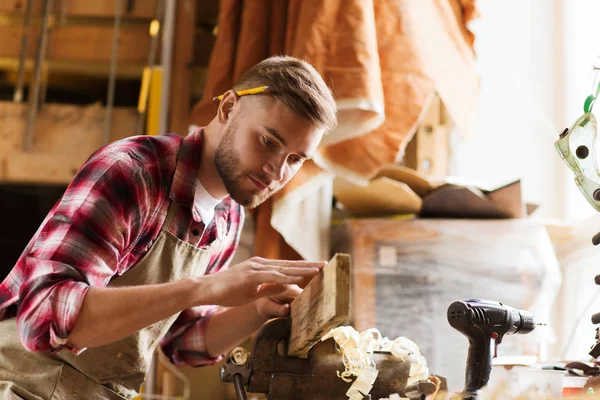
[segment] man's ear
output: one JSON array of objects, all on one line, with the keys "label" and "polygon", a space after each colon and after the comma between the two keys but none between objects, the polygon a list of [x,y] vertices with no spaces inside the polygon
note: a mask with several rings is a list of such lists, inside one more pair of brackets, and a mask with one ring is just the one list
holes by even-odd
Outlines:
[{"label": "man's ear", "polygon": [[229,120],[232,111],[234,107],[239,99],[239,96],[233,90],[229,90],[223,94],[223,97],[219,104],[217,115],[219,122],[224,125]]}]

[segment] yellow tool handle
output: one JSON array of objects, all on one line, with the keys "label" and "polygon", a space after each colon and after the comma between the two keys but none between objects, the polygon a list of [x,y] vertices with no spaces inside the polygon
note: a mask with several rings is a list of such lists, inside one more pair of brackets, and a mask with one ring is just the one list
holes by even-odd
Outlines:
[{"label": "yellow tool handle", "polygon": [[143,71],[140,93],[137,108],[139,113],[145,113],[147,105],[150,85],[151,71],[149,67],[145,67]]}]

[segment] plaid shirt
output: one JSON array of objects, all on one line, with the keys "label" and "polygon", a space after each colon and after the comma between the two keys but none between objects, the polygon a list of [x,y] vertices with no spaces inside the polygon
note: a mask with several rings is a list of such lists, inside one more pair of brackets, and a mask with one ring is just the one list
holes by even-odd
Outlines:
[{"label": "plaid shirt", "polygon": [[[218,238],[222,240],[212,257],[206,273],[214,273],[227,267],[237,246],[243,222],[243,208],[228,197],[215,207],[215,216],[206,229],[194,207],[194,192],[200,161],[202,129],[182,138],[173,134],[131,137],[110,144],[96,151],[81,168],[60,199],[47,216],[8,276],[0,285],[0,319],[12,317],[16,305],[18,330],[23,345],[30,351],[57,351],[65,348],[77,354],[84,350],[66,347],[66,339],[74,326],[87,289],[92,286],[107,286],[111,279],[124,273],[145,255],[159,234],[171,199],[180,204],[171,226],[171,232],[180,239],[199,247],[207,246]],[[216,310],[217,306],[200,306],[183,311],[161,343],[164,352],[177,364],[198,365],[214,363],[219,360],[208,357],[204,341],[204,332],[208,319]]]}]

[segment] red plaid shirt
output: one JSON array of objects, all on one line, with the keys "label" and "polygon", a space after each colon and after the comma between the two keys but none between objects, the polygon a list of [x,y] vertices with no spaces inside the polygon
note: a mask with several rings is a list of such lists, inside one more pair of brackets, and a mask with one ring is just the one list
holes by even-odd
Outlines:
[{"label": "red plaid shirt", "polygon": [[[86,291],[90,286],[106,286],[112,278],[123,274],[147,252],[160,232],[171,199],[180,205],[171,225],[171,232],[180,239],[199,247],[208,245],[218,238],[222,239],[220,246],[211,259],[206,273],[214,273],[227,267],[237,246],[243,222],[243,208],[228,197],[215,207],[215,215],[205,231],[200,217],[193,207],[195,187],[200,161],[202,130],[198,130],[185,138],[173,134],[132,137],[112,143],[96,151],[81,168],[60,199],[47,216],[8,276],[0,285],[0,319],[10,317],[13,309],[17,307],[17,324],[22,343],[29,351],[58,351],[66,347],[66,339],[74,326]],[[216,306],[201,306],[183,311],[160,344],[174,363],[197,366],[217,362],[207,355],[204,339],[204,331],[208,319],[216,310]],[[66,348],[76,354],[85,349]]]}]

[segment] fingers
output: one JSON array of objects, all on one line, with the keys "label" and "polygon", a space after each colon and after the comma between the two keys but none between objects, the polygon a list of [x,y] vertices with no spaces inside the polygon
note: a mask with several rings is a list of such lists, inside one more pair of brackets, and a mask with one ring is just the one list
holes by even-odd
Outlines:
[{"label": "fingers", "polygon": [[272,296],[280,294],[288,290],[288,287],[285,285],[273,283],[265,283],[260,286],[255,296],[256,299],[263,297]]},{"label": "fingers", "polygon": [[311,267],[301,267],[303,268],[295,267],[287,267],[279,265],[270,265],[266,266],[261,267],[266,270],[275,271],[282,274],[293,276],[301,276],[303,277],[316,275],[320,270],[319,268]]},{"label": "fingers", "polygon": [[286,284],[298,284],[304,281],[305,277],[301,276],[287,275],[276,270],[268,270],[266,271],[256,272],[253,276],[255,282],[259,284],[263,283]]},{"label": "fingers", "polygon": [[291,309],[289,304],[283,304],[278,306],[276,311],[278,316],[283,317],[288,316],[290,312],[290,308]]},{"label": "fingers", "polygon": [[317,262],[301,260],[277,260],[267,259],[256,257],[253,260],[261,264],[266,265],[287,267],[306,268],[318,268],[320,269],[327,265],[327,261],[319,261]]},{"label": "fingers", "polygon": [[272,317],[284,317],[288,316],[290,312],[290,308],[289,304],[280,304],[273,302],[268,302],[263,305],[263,311],[267,314]]},{"label": "fingers", "polygon": [[286,285],[286,290],[278,294],[273,296],[269,296],[271,301],[282,304],[286,303],[290,303],[303,291],[300,287],[294,284],[290,285]]},{"label": "fingers", "polygon": [[286,290],[277,296],[277,300],[283,302],[289,302],[294,300],[302,291],[302,289],[297,285],[288,285]]}]

